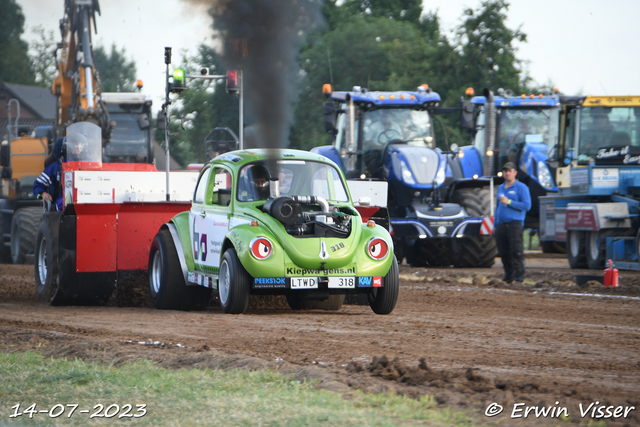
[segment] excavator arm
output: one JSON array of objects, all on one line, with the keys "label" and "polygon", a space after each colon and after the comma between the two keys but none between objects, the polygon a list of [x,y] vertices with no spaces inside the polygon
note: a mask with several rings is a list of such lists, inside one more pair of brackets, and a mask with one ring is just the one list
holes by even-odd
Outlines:
[{"label": "excavator arm", "polygon": [[109,141],[113,128],[106,106],[102,99],[101,92],[101,83],[95,64],[91,36],[91,27],[96,33],[96,24],[95,13],[101,14],[98,0],[65,0],[64,18],[59,22],[62,39],[57,45],[56,58],[58,65],[58,73],[52,84],[52,93],[57,97],[56,116],[56,137],[62,136],[65,128],[70,124],[81,121],[89,121],[95,123],[102,129],[103,142],[105,146]]}]

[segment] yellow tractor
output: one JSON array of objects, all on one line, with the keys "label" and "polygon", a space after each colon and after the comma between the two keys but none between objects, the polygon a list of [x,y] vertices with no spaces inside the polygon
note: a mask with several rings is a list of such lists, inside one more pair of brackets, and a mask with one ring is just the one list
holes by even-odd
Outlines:
[{"label": "yellow tractor", "polygon": [[[28,253],[33,251],[36,231],[38,224],[43,212],[42,203],[33,196],[33,184],[42,171],[50,140],[46,132],[37,132],[29,126],[19,126],[20,105],[18,99],[11,99],[8,103],[8,120],[7,132],[2,138],[0,146],[0,211],[3,239],[3,244],[0,248],[0,258],[5,262],[10,260],[14,263],[24,263]],[[11,117],[13,108],[16,112],[15,120]]]}]

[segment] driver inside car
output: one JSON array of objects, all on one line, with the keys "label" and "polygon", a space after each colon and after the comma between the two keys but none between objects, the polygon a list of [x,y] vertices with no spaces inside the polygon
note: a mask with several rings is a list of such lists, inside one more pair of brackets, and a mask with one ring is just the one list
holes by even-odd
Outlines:
[{"label": "driver inside car", "polygon": [[394,140],[403,138],[403,133],[401,128],[398,123],[395,122],[392,113],[388,111],[383,111],[379,120],[374,122],[370,127],[364,138],[365,148],[367,145],[369,149],[375,149],[382,150],[387,143]]},{"label": "driver inside car", "polygon": [[265,200],[269,198],[270,194],[269,180],[270,176],[269,172],[265,166],[257,164],[254,164],[247,168],[246,168],[241,172],[242,176],[240,183],[239,194],[239,199],[242,201],[250,201]]}]

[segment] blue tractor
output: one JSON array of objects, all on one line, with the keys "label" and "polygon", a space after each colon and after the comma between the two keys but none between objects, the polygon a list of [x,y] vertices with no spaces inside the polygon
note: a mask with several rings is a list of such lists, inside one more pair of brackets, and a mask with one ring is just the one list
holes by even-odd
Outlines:
[{"label": "blue tractor", "polygon": [[[488,177],[498,177],[497,182],[501,182],[501,167],[508,161],[514,162],[518,173],[518,179],[529,187],[532,200],[532,207],[527,214],[525,221],[525,229],[539,230],[539,203],[538,198],[558,191],[554,176],[559,164],[554,160],[558,147],[561,111],[561,97],[556,89],[553,93],[514,96],[510,90],[499,89],[495,97],[491,91],[485,90],[483,96],[473,96],[473,88],[468,88],[467,93],[468,99],[462,101],[463,118],[462,125],[470,132],[472,144],[461,148],[462,159],[469,157],[475,160],[469,164],[463,161],[463,171],[465,178],[477,175]],[[563,243],[542,243],[543,252],[565,252]],[[471,167],[478,164],[476,157],[480,157],[481,170]]]},{"label": "blue tractor", "polygon": [[[399,261],[404,256],[412,266],[490,267],[498,253],[493,236],[480,234],[482,219],[490,215],[491,199],[487,181],[478,177],[465,179],[456,146],[444,150],[436,147],[433,112],[440,106],[440,96],[424,84],[415,91],[371,92],[356,86],[350,92],[333,91],[328,84],[322,89],[328,99],[324,104],[325,129],[332,135],[333,145],[313,148],[313,151],[328,157],[343,168],[348,179],[362,182],[383,181],[388,184],[386,202],[391,232]],[[476,156],[477,168],[481,168],[479,164],[480,159]]]},{"label": "blue tractor", "polygon": [[559,165],[555,177],[560,192],[540,198],[540,240],[547,243],[566,242],[568,262],[572,268],[603,269],[607,259],[612,259],[619,268],[640,269],[640,147],[640,96],[586,96],[563,99],[563,112],[561,124],[561,139],[554,157]]}]

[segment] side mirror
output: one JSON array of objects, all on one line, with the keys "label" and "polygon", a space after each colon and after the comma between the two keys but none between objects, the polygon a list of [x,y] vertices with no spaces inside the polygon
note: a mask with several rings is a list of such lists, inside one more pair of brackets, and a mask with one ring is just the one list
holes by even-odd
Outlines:
[{"label": "side mirror", "polygon": [[[3,175],[5,169],[11,166],[10,159],[10,145],[8,140],[3,140],[0,146],[0,166],[4,167],[3,171]],[[4,175],[1,177],[5,178]]]},{"label": "side mirror", "polygon": [[141,130],[145,130],[150,128],[150,122],[149,118],[147,114],[142,113],[138,115],[138,123]]},{"label": "side mirror", "polygon": [[474,107],[472,103],[468,100],[462,101],[461,115],[461,119],[462,127],[470,131],[474,130]]},{"label": "side mirror", "polygon": [[334,134],[336,130],[336,124],[335,103],[332,101],[327,101],[323,103],[323,110],[325,130],[328,133]]},{"label": "side mirror", "polygon": [[157,128],[160,130],[166,130],[166,118],[165,114],[163,110],[160,110],[157,115]]}]

